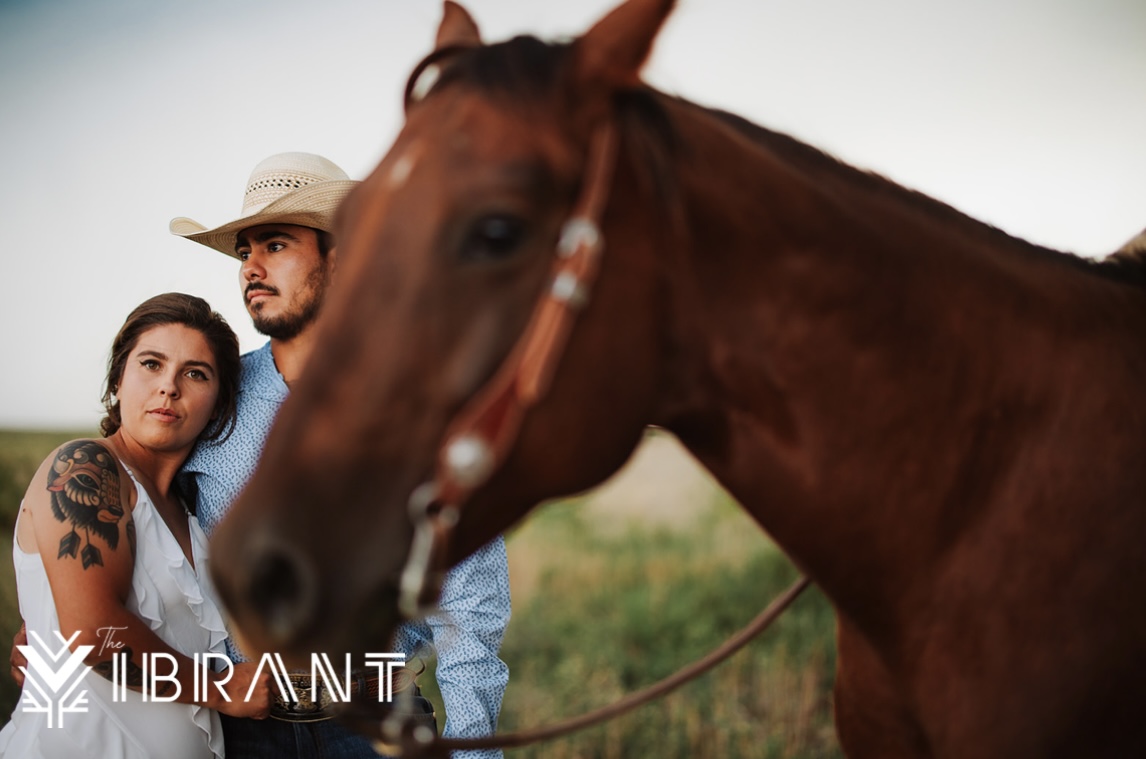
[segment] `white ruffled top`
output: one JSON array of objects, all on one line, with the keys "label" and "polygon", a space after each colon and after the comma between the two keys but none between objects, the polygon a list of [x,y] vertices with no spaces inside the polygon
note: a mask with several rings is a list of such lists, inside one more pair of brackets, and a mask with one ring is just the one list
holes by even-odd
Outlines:
[{"label": "white ruffled top", "polygon": [[[88,690],[88,712],[65,714],[62,726],[47,728],[45,714],[24,711],[23,698],[0,735],[0,757],[26,758],[39,757],[97,757],[203,759],[223,756],[223,736],[217,713],[204,707],[171,702],[144,701],[137,691],[127,690],[127,700],[113,701],[111,682],[89,671],[82,687]],[[210,579],[205,537],[196,519],[188,514],[194,567],[187,558],[146,492],[132,476],[138,494],[132,516],[136,525],[137,551],[127,608],[146,622],[156,635],[177,651],[188,656],[208,652],[225,653],[226,627]],[[25,553],[13,539],[13,553],[21,613],[30,635],[34,631],[54,649],[59,643],[54,633],[60,628],[51,589],[39,553]]]}]

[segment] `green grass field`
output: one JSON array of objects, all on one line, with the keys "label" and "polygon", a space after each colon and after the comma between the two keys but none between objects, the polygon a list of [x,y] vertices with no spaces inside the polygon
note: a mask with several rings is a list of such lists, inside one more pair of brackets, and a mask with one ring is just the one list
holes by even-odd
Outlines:
[{"label": "green grass field", "polygon": [[[512,672],[500,722],[503,731],[533,727],[602,706],[665,676],[708,652],[745,624],[796,577],[790,563],[727,496],[665,445],[664,438],[651,441],[655,453],[633,459],[627,473],[583,498],[543,505],[508,535],[514,611],[501,654]],[[564,739],[508,752],[509,757],[583,758],[678,757],[815,759],[840,756],[831,721],[830,693],[835,660],[833,615],[827,602],[813,587],[768,631],[714,671],[662,699],[607,724]],[[27,482],[44,456],[60,442],[86,433],[29,433],[0,431],[0,513],[6,554],[0,565],[0,645],[8,645],[19,621],[10,556],[12,525]],[[19,695],[7,674],[0,676],[0,714],[9,714]],[[419,678],[443,718],[442,702],[430,676]]]},{"label": "green grass field", "polygon": [[[740,628],[797,577],[791,565],[730,502],[718,499],[699,511],[688,529],[642,529],[632,526],[602,535],[576,504],[550,504],[510,539],[510,561],[523,552],[559,546],[561,554],[543,569],[532,594],[516,606],[501,657],[511,666],[511,684],[506,695],[502,729],[526,728],[602,706],[666,676],[707,653]],[[810,590],[768,631],[733,658],[699,680],[604,727],[512,755],[526,757],[839,757],[831,721],[830,694],[834,664],[834,622],[830,607],[817,591]]]}]

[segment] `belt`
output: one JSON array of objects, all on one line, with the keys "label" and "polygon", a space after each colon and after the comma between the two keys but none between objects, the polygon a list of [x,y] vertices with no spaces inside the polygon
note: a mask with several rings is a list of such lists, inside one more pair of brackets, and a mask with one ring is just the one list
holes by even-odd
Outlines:
[{"label": "belt", "polygon": [[[291,702],[284,697],[283,689],[272,683],[271,694],[270,717],[281,720],[295,722],[312,722],[330,719],[335,716],[333,707],[342,705],[334,700],[341,697],[341,693],[332,693],[324,679],[313,680],[309,671],[294,671],[287,675],[298,701]],[[377,671],[364,671],[351,672],[349,693],[351,702],[364,703],[379,703],[379,679]],[[415,704],[432,718],[434,713],[432,704],[422,697],[415,680],[416,674],[406,668],[393,670],[391,683],[393,695],[412,687]]]}]

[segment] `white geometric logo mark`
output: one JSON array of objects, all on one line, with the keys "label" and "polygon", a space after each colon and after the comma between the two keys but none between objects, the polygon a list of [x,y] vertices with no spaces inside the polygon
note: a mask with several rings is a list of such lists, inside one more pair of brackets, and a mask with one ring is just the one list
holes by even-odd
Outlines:
[{"label": "white geometric logo mark", "polygon": [[87,711],[87,690],[73,693],[91,668],[83,662],[93,649],[92,645],[79,645],[74,653],[70,651],[70,646],[81,632],[77,631],[69,638],[65,639],[57,630],[54,634],[62,644],[56,651],[52,651],[36,632],[29,633],[35,645],[22,645],[17,647],[28,660],[28,667],[20,666],[28,683],[36,690],[35,694],[25,687],[23,694],[23,711],[31,713],[47,713],[47,728],[62,727],[64,713],[83,713]]}]

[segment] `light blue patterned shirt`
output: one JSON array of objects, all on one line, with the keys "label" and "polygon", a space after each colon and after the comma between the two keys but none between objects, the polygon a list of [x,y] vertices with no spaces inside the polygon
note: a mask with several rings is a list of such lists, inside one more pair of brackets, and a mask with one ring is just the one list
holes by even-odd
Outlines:
[{"label": "light blue patterned shirt", "polygon": [[[433,646],[438,658],[436,677],[448,713],[443,737],[480,737],[494,733],[508,676],[508,668],[497,656],[510,614],[510,600],[507,557],[503,538],[499,536],[450,571],[444,584],[440,604],[443,614],[403,625],[396,634],[396,647],[410,659],[425,647]],[[198,444],[182,470],[193,476],[196,490],[197,517],[208,538],[254,472],[273,420],[289,391],[278,371],[269,344],[243,356],[236,427],[226,441]],[[493,751],[454,752],[468,759],[497,759],[503,752]],[[237,658],[237,653],[228,640],[228,651]]]}]

